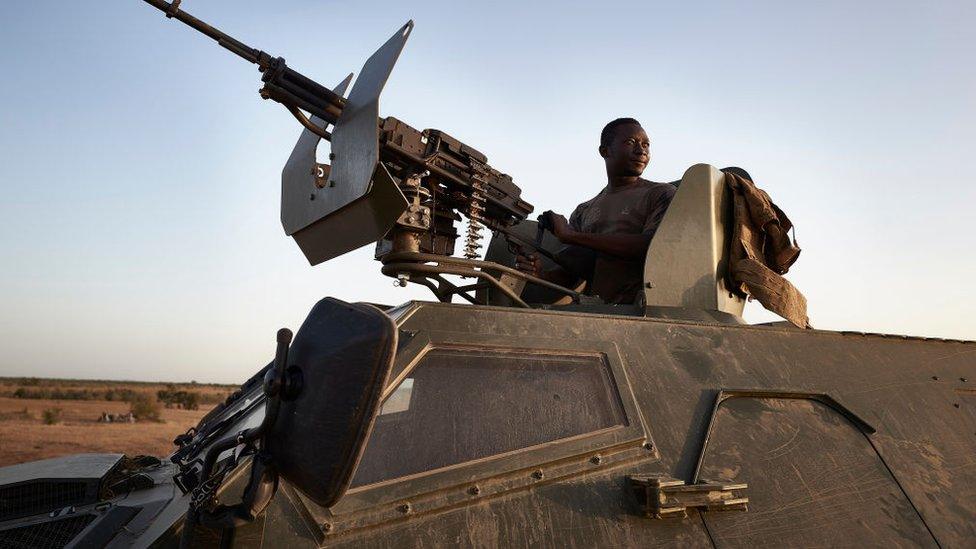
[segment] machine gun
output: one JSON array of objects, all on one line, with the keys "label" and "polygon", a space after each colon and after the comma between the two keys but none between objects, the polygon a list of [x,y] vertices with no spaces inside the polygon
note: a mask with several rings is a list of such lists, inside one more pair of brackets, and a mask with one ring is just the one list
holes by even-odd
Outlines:
[{"label": "machine gun", "polygon": [[[534,208],[520,197],[521,191],[511,177],[489,166],[486,155],[437,129],[418,130],[393,117],[379,118],[378,98],[414,25],[410,20],[368,59],[348,97],[344,96],[352,75],[331,90],[288,67],[284,59],[251,47],[179,9],[181,0],[144,0],[151,5],[217,41],[219,45],[257,66],[262,75],[261,97],[281,103],[305,128],[282,172],[281,222],[286,233],[294,238],[312,266],[376,241],[376,258],[383,263],[382,273],[397,279],[400,286],[412,281],[429,287],[441,301],[450,301],[453,294],[478,304],[474,291],[493,286],[518,306],[528,306],[514,290],[529,282],[578,298],[575,292],[498,264],[477,259],[484,227],[515,239],[509,229],[526,218]],[[463,215],[468,219],[462,258],[452,257],[458,233],[454,225]],[[316,162],[315,149],[322,138],[331,142],[330,165]],[[479,282],[458,286],[444,278],[444,274],[475,278]],[[532,246],[524,240],[512,244],[519,247]]]}]

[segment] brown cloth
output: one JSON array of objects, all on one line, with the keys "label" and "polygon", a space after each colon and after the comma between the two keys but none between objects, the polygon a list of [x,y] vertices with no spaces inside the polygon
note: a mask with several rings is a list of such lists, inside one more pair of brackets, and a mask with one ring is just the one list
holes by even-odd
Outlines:
[{"label": "brown cloth", "polygon": [[806,300],[802,293],[781,275],[785,274],[797,259],[801,250],[788,234],[793,227],[788,217],[773,203],[768,194],[755,186],[753,182],[734,173],[725,172],[725,180],[733,196],[733,234],[730,245],[728,278],[729,286],[744,297],[754,297],[766,308],[801,328],[810,328]]}]

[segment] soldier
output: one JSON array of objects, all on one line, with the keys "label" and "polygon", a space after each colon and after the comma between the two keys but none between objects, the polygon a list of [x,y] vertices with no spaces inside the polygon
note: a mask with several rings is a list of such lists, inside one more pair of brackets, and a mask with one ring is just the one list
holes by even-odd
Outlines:
[{"label": "soldier", "polygon": [[596,295],[609,304],[634,303],[642,285],[644,261],[647,249],[676,191],[675,185],[648,181],[640,177],[649,162],[649,138],[639,122],[632,118],[618,118],[607,124],[601,132],[599,151],[606,164],[607,184],[596,197],[579,205],[568,219],[553,212],[547,212],[553,233],[559,241],[566,245],[559,253],[564,262],[579,267],[570,272],[562,268],[544,271],[536,254],[519,255],[515,266],[525,272],[564,286],[576,286],[581,279],[588,281],[586,293]]}]

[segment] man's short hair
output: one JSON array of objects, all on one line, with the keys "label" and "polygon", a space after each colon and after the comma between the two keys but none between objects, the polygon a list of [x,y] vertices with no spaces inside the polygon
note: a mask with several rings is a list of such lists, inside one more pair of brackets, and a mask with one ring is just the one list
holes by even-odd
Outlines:
[{"label": "man's short hair", "polygon": [[624,117],[626,118],[618,118],[606,124],[601,133],[600,140],[600,147],[608,147],[612,140],[618,127],[624,125],[629,124],[642,125],[636,119]]}]

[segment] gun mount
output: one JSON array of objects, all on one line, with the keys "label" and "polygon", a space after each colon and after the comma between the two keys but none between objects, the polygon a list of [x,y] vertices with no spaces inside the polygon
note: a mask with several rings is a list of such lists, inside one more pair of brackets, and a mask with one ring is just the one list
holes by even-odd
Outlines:
[{"label": "gun mount", "polygon": [[[437,129],[418,130],[393,117],[379,118],[378,98],[414,25],[410,20],[367,60],[348,97],[344,96],[352,74],[332,90],[286,66],[285,60],[249,46],[179,9],[180,1],[144,0],[151,5],[217,41],[219,45],[257,66],[262,75],[261,97],[281,103],[305,128],[282,172],[281,222],[286,234],[293,237],[312,266],[376,241],[376,258],[383,263],[382,273],[397,279],[400,286],[412,281],[430,288],[440,301],[450,301],[455,294],[473,303],[481,303],[476,291],[492,286],[519,306],[528,307],[515,289],[529,282],[578,299],[576,292],[497,264],[477,259],[484,228],[504,234],[518,246],[533,245],[508,230],[534,211],[510,176],[490,166],[483,153]],[[467,220],[462,258],[452,257],[459,234],[455,226],[464,216]],[[322,138],[331,142],[330,165],[316,162],[316,150]],[[444,274],[476,279],[477,283],[458,286],[444,278]]]}]

